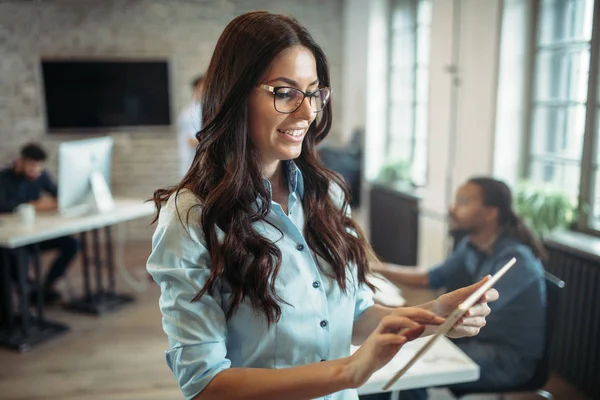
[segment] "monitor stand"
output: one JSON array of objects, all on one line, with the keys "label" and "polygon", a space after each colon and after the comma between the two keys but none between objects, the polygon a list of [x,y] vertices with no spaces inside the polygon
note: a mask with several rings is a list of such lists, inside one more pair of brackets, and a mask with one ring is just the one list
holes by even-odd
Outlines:
[{"label": "monitor stand", "polygon": [[90,176],[91,196],[85,203],[73,206],[60,210],[60,215],[67,218],[73,218],[96,213],[102,213],[113,210],[116,207],[110,190],[102,174],[98,172],[93,172]]},{"label": "monitor stand", "polygon": [[115,208],[115,204],[109,187],[107,183],[102,174],[96,171],[91,174],[90,179],[94,200],[95,205],[97,210],[102,213],[103,212],[111,211]]}]

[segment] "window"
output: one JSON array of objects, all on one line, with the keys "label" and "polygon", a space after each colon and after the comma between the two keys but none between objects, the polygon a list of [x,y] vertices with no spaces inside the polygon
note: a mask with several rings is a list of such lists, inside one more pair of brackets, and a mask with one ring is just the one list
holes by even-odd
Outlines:
[{"label": "window", "polygon": [[407,178],[419,186],[425,184],[427,172],[427,125],[428,75],[431,21],[431,0],[393,0],[391,4],[389,63],[388,113],[385,159],[388,166],[406,166]]},{"label": "window", "polygon": [[536,5],[535,22],[536,28],[532,81],[528,152],[525,175],[533,181],[550,183],[561,188],[572,198],[589,205],[590,212],[582,223],[584,228],[600,229],[600,179],[598,166],[600,161],[596,149],[600,129],[595,128],[600,108],[598,90],[589,90],[598,83],[598,38],[592,44],[592,32],[600,27],[594,25],[595,0],[537,0]]}]

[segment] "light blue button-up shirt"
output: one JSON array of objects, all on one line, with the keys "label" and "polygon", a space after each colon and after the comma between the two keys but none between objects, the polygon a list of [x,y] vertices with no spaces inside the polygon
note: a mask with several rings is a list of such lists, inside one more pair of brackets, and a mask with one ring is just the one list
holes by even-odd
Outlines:
[{"label": "light blue button-up shirt", "polygon": [[[160,307],[163,317],[163,327],[169,339],[170,349],[166,351],[167,363],[173,372],[186,398],[190,399],[203,390],[218,373],[230,367],[267,368],[286,368],[349,356],[353,323],[367,309],[373,305],[372,293],[368,287],[358,283],[355,267],[351,267],[350,285],[345,295],[337,283],[320,270],[303,235],[305,220],[301,199],[303,194],[303,177],[293,162],[285,162],[290,190],[287,216],[277,203],[272,202],[267,221],[279,229],[283,234],[265,222],[255,223],[254,228],[275,242],[282,254],[282,264],[275,283],[276,291],[289,304],[281,304],[282,314],[278,322],[268,326],[265,317],[253,309],[248,300],[244,301],[229,321],[224,317],[232,295],[225,282],[220,282],[219,289],[213,295],[205,294],[198,302],[190,302],[204,285],[210,274],[210,258],[200,224],[193,223],[185,227],[182,223],[190,209],[190,221],[200,221],[201,210],[194,195],[186,190],[172,197],[161,210],[152,245],[152,252],[148,260],[147,269],[161,288]],[[356,390],[346,390],[324,397],[333,400],[358,399]],[[336,202],[341,205],[341,191],[331,190]],[[323,259],[318,259],[322,269],[331,269]]]}]

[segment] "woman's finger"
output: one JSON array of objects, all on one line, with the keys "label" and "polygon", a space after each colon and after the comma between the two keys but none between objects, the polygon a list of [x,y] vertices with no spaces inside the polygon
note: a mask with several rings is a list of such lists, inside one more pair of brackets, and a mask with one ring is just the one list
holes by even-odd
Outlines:
[{"label": "woman's finger", "polygon": [[492,288],[493,289],[488,290],[481,298],[479,301],[480,303],[483,302],[493,302],[499,299],[499,293],[496,289]]},{"label": "woman's finger", "polygon": [[396,333],[405,328],[413,329],[418,328],[422,325],[408,318],[391,314],[382,318],[381,322],[378,328],[379,332],[384,333]]},{"label": "woman's finger", "polygon": [[406,317],[412,320],[421,324],[434,325],[438,325],[442,324],[446,320],[443,318],[438,316],[434,313],[430,311],[417,307],[402,307],[398,309],[392,314]]},{"label": "woman's finger", "polygon": [[386,333],[388,334],[383,334],[379,335],[378,339],[378,343],[381,345],[392,345],[401,346],[405,344],[408,340],[406,336],[390,333]]},{"label": "woman's finger", "polygon": [[462,327],[475,327],[480,328],[486,325],[486,319],[483,317],[467,317],[469,318],[464,318],[458,325]]},{"label": "woman's finger", "polygon": [[484,317],[490,314],[491,310],[487,303],[480,303],[472,307],[465,313],[465,317],[473,317],[482,316]]},{"label": "woman's finger", "polygon": [[425,326],[421,326],[417,328],[407,329],[404,330],[399,333],[400,335],[406,337],[407,341],[411,341],[416,339],[420,337],[423,333],[425,329]]},{"label": "woman's finger", "polygon": [[462,326],[455,327],[452,331],[448,332],[451,337],[470,337],[475,336],[479,333],[480,329],[480,328],[477,327],[465,326],[460,325]]}]

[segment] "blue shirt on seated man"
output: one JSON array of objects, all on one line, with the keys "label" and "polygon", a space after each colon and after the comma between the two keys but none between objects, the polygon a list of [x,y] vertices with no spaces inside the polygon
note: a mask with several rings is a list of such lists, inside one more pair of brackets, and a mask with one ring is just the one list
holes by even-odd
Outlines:
[{"label": "blue shirt on seated man", "polygon": [[[48,157],[45,150],[37,144],[31,143],[22,147],[19,158],[8,168],[0,170],[0,213],[14,212],[19,205],[27,203],[32,204],[38,212],[57,210],[57,186],[48,173],[44,170],[44,163]],[[58,279],[63,276],[78,250],[78,242],[74,237],[66,236],[37,243],[41,251],[52,250],[58,250],[58,255],[53,262],[44,280],[44,302],[51,303],[60,300],[60,293],[53,287]],[[14,264],[16,260],[16,256],[13,251],[10,255],[10,262]],[[38,292],[33,292],[32,297],[36,297]],[[16,276],[13,268],[12,275]]]},{"label": "blue shirt on seated man", "polygon": [[518,262],[495,286],[500,294],[499,300],[489,305],[493,312],[487,317],[487,324],[476,337],[456,340],[456,344],[480,366],[480,379],[475,382],[454,385],[450,387],[465,393],[485,389],[500,389],[526,382],[532,375],[543,351],[545,322],[545,289],[544,270],[541,262],[545,257],[544,249],[513,210],[511,191],[505,183],[491,178],[472,178],[458,189],[455,200],[450,210],[450,228],[453,233],[461,233],[463,237],[450,257],[429,271],[386,264],[375,270],[395,283],[430,288],[444,288],[449,291],[476,282],[485,276],[496,272],[514,256]]}]

